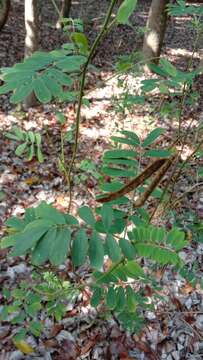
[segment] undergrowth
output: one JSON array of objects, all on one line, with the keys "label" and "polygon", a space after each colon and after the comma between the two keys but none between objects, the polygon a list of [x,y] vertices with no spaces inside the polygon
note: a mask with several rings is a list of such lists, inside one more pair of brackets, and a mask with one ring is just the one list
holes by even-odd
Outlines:
[{"label": "undergrowth", "polygon": [[[49,52],[37,52],[27,59],[11,68],[1,68],[1,77],[4,83],[0,88],[0,93],[13,92],[9,100],[15,104],[22,102],[33,91],[40,103],[59,102],[77,102],[76,120],[74,128],[67,134],[64,130],[65,117],[60,113],[56,114],[61,125],[61,151],[58,157],[59,169],[66,182],[69,190],[70,202],[67,213],[61,212],[49,204],[42,202],[38,207],[25,209],[24,218],[12,217],[6,221],[6,235],[1,241],[1,248],[11,248],[10,256],[16,257],[23,256],[31,263],[32,273],[29,281],[22,281],[16,289],[3,291],[3,304],[0,315],[0,321],[18,325],[19,330],[14,339],[15,343],[20,342],[30,332],[38,337],[43,329],[43,323],[40,319],[41,312],[60,322],[66,312],[69,301],[75,301],[79,293],[88,288],[91,293],[91,305],[101,311],[106,310],[106,316],[113,314],[123,326],[133,332],[139,332],[144,323],[145,310],[155,310],[160,296],[160,284],[156,276],[156,268],[171,268],[193,283],[199,279],[192,278],[179,253],[190,244],[189,229],[197,242],[202,231],[202,223],[198,220],[185,224],[183,219],[177,219],[173,204],[177,199],[173,190],[174,184],[187,169],[188,162],[196,156],[202,156],[202,141],[199,135],[192,152],[184,161],[181,157],[192,123],[185,130],[183,117],[185,106],[192,105],[198,101],[198,94],[193,91],[193,83],[202,70],[191,68],[192,58],[186,71],[180,71],[166,59],[161,59],[159,65],[149,65],[157,77],[141,81],[141,93],[134,94],[126,82],[127,75],[137,76],[142,68],[142,61],[139,56],[126,56],[120,59],[116,66],[116,76],[123,90],[121,98],[113,100],[118,103],[117,110],[123,112],[130,111],[137,104],[144,106],[148,96],[155,92],[160,95],[159,116],[168,116],[179,125],[173,140],[166,148],[159,146],[159,141],[165,132],[165,128],[156,128],[143,140],[135,132],[124,130],[112,137],[112,150],[104,152],[101,171],[92,163],[84,160],[80,166],[80,171],[87,170],[99,180],[101,193],[97,196],[98,206],[92,209],[86,205],[78,208],[78,217],[71,215],[73,170],[79,142],[80,118],[81,107],[90,105],[84,96],[86,75],[90,71],[94,71],[91,61],[100,42],[112,27],[118,24],[129,24],[129,18],[135,7],[137,1],[125,0],[118,10],[116,17],[112,19],[112,12],[116,1],[112,0],[100,32],[91,48],[81,26],[81,22],[76,22],[70,36],[70,41],[60,49]],[[5,136],[17,142],[16,155],[26,156],[29,161],[35,156],[43,163],[42,142],[41,135],[15,128]],[[68,258],[71,262],[72,270],[78,276],[78,269],[85,264],[90,268],[88,279],[74,282],[60,277],[59,266],[66,263]],[[185,15],[189,11],[182,1],[170,8],[171,15]],[[193,23],[199,39],[202,8],[194,13]],[[66,159],[64,149],[68,140],[73,146],[72,159]],[[148,286],[153,290],[150,303],[145,290]],[[170,229],[165,220],[168,216],[171,220]],[[202,135],[202,124],[195,131]],[[160,185],[164,178],[164,186]]]}]

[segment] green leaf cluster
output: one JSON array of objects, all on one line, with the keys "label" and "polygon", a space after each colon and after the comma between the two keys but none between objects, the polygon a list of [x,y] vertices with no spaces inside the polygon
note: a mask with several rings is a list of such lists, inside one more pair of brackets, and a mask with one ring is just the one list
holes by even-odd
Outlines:
[{"label": "green leaf cluster", "polygon": [[10,132],[6,132],[5,135],[8,138],[15,141],[20,142],[15,151],[16,156],[21,156],[25,154],[28,161],[32,160],[35,155],[40,163],[44,162],[44,157],[41,149],[42,143],[42,139],[40,133],[34,133],[33,131],[29,130],[30,131],[25,131],[16,126],[14,126],[11,130]]},{"label": "green leaf cluster", "polygon": [[85,41],[85,37],[75,32],[74,43],[64,44],[61,49],[48,52],[37,51],[30,57],[26,59],[21,63],[15,65],[11,68],[1,68],[1,79],[5,82],[0,88],[0,94],[4,94],[9,92],[13,93],[10,99],[11,103],[20,103],[33,92],[40,103],[49,103],[53,99],[60,101],[71,101],[76,98],[76,94],[70,90],[75,80],[80,73],[82,68],[86,61],[86,55],[88,52],[88,46]]}]

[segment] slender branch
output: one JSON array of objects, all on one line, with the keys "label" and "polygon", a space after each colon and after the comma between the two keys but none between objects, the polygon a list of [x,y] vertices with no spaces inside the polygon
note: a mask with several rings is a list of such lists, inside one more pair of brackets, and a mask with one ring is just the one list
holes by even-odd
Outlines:
[{"label": "slender branch", "polygon": [[[154,217],[156,213],[158,208],[162,202],[165,195],[171,182],[171,180],[175,174],[174,181],[173,179],[173,184],[175,184],[180,176],[183,168],[185,165],[197,151],[200,147],[202,143],[202,141],[196,148],[190,156],[185,160],[179,169],[178,174],[177,172],[176,176],[175,173],[177,169],[178,164],[178,160],[176,163],[174,167],[171,175],[165,187],[160,200],[158,204],[154,210],[150,218],[149,222],[151,222]],[[179,122],[178,127],[178,135],[176,140],[175,141],[181,140],[181,132],[182,118],[181,120],[184,111],[185,101],[187,95],[190,90],[186,88],[186,83],[184,83],[183,87],[183,91],[180,104],[180,112],[178,122]],[[187,64],[186,72],[187,71],[188,71],[191,67],[194,56],[199,39],[200,35],[200,33],[198,30],[195,40],[192,54]],[[190,128],[193,122],[193,118],[186,130],[186,133],[183,139],[182,145],[181,148],[180,152],[181,154],[183,150],[186,143]],[[174,185],[170,196],[169,203],[170,204],[172,197],[174,193]],[[171,206],[167,205],[164,210],[165,210]]]},{"label": "slender branch", "polygon": [[104,23],[100,32],[96,38],[90,50],[89,55],[83,69],[80,85],[78,104],[76,116],[76,120],[75,139],[72,158],[68,169],[67,176],[68,174],[69,196],[69,204],[68,211],[70,211],[72,200],[71,174],[74,164],[77,153],[78,147],[79,134],[80,124],[81,110],[82,102],[84,94],[85,81],[88,68],[89,65],[92,58],[93,57],[99,43],[102,38],[106,33],[108,30],[108,25],[111,18],[112,13],[115,3],[116,5],[117,0],[112,0],[108,10],[105,18]]},{"label": "slender branch", "polygon": [[196,189],[197,188],[203,186],[203,182],[199,182],[201,183],[198,183],[194,185],[188,189],[182,194],[171,204],[170,203],[170,207],[171,209],[175,207],[186,195],[195,191]]},{"label": "slender branch", "polygon": [[60,20],[62,16],[61,17],[61,13],[55,1],[56,0],[51,0],[54,7],[56,11],[59,16]]},{"label": "slender branch", "polygon": [[[189,161],[195,154],[200,148],[203,143],[203,139],[196,147],[194,150],[186,159],[181,165],[178,172],[175,177],[173,181],[174,185],[175,185],[175,184],[178,180],[182,172],[182,170]],[[174,193],[174,186],[170,197],[169,202],[170,203]]]}]

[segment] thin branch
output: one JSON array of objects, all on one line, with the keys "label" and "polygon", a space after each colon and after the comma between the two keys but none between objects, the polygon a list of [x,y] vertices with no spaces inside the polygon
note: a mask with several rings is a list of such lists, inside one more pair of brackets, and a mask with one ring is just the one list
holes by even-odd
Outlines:
[{"label": "thin branch", "polygon": [[80,124],[81,110],[82,102],[84,94],[85,81],[88,68],[89,65],[92,58],[93,57],[99,43],[104,35],[107,33],[108,29],[108,25],[111,18],[112,13],[115,3],[116,5],[117,0],[112,0],[105,18],[104,23],[100,32],[96,38],[90,50],[90,52],[86,62],[83,69],[80,85],[78,104],[76,116],[76,120],[75,139],[72,158],[67,172],[69,189],[69,202],[68,211],[70,211],[72,200],[71,174],[77,153],[78,147],[79,134]]},{"label": "thin branch", "polygon": [[170,205],[170,209],[174,208],[185,196],[189,193],[195,192],[197,187],[203,186],[203,182],[199,182],[201,183],[198,183],[194,185],[188,189],[171,204]]}]

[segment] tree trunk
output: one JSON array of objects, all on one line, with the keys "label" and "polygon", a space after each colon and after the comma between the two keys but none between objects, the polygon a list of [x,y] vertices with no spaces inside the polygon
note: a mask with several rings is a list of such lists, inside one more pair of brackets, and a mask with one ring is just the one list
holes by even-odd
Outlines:
[{"label": "tree trunk", "polygon": [[[24,54],[25,58],[29,57],[30,56],[38,49],[39,45],[39,36],[38,5],[38,0],[25,0],[25,10],[24,14],[25,20],[25,29],[26,33],[25,40],[25,47]],[[26,109],[34,106],[38,103],[35,96],[32,92],[26,99],[24,105]]]},{"label": "tree trunk", "polygon": [[71,0],[62,0],[61,16],[64,18],[68,18],[69,16],[71,5]]},{"label": "tree trunk", "polygon": [[148,16],[147,25],[146,23],[147,29],[144,38],[143,48],[143,52],[145,64],[152,62],[154,63],[158,63],[159,59],[166,29],[168,15],[167,17],[166,5],[171,1],[169,0],[152,0]]},{"label": "tree trunk", "polygon": [[10,8],[11,2],[10,0],[3,0],[5,1],[0,1],[0,30],[2,29],[6,22],[8,17]]},{"label": "tree trunk", "polygon": [[56,26],[58,28],[60,28],[64,25],[61,22],[61,18],[69,18],[70,11],[71,7],[72,0],[62,0],[62,5],[60,14],[60,18],[59,18],[57,23]]}]

